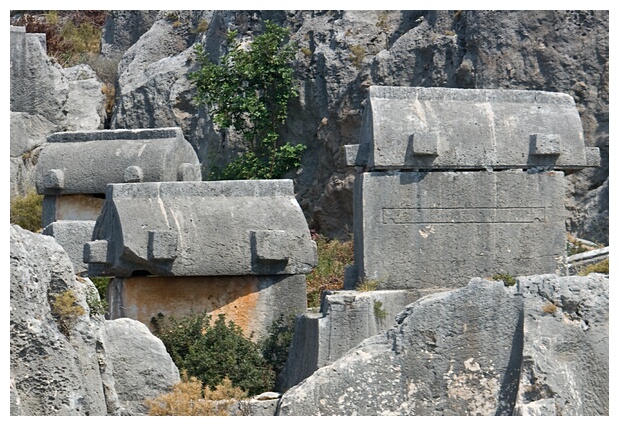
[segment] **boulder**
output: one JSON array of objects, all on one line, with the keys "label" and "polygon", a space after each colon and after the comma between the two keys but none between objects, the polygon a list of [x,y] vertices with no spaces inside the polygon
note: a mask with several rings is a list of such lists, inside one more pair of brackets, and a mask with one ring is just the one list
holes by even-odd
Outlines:
[{"label": "boulder", "polygon": [[[89,303],[96,305],[99,301],[97,291],[89,280],[76,277],[69,257],[59,244],[51,237],[26,231],[13,224],[10,230],[11,281],[10,286],[10,360],[11,398],[10,406],[12,415],[99,415],[140,414],[146,411],[137,402],[143,395],[150,396],[168,389],[180,379],[177,370],[160,340],[146,332],[141,324],[130,320],[119,323],[108,321],[89,308]],[[125,380],[135,374],[142,374],[140,393],[135,391],[135,376],[132,384]],[[124,341],[126,350],[119,347],[119,341]]]},{"label": "boulder", "polygon": [[283,395],[278,411],[279,415],[500,415],[525,414],[608,415],[608,276],[593,274],[587,277],[561,277],[554,275],[519,277],[515,287],[505,287],[503,283],[474,278],[466,287],[424,297],[411,304],[397,317],[395,326],[387,332],[367,339],[334,363],[321,369]]},{"label": "boulder", "polygon": [[144,400],[154,398],[161,394],[169,391],[171,386],[179,381],[179,372],[176,366],[171,362],[161,362],[170,358],[161,340],[154,336],[144,324],[128,318],[121,318],[111,321],[105,321],[104,326],[106,338],[106,346],[107,354],[112,363],[112,367],[116,390],[122,403],[121,415],[133,415],[146,414],[149,410],[144,404]]},{"label": "boulder", "polygon": [[[19,397],[18,410],[22,415],[106,415],[109,411],[105,401],[115,399],[113,382],[104,383],[99,364],[99,358],[106,355],[101,344],[103,338],[99,320],[90,318],[83,284],[76,280],[70,259],[64,251],[52,237],[31,233],[13,224],[11,228],[11,278],[10,301],[11,305],[10,352],[10,373]],[[57,296],[72,295],[76,302],[64,314],[66,320],[54,309]]]}]

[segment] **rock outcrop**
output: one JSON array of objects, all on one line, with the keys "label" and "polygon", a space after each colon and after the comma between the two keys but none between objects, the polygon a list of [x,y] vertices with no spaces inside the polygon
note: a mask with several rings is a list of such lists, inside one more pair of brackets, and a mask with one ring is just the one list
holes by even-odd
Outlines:
[{"label": "rock outcrop", "polygon": [[108,321],[90,310],[88,305],[99,301],[97,291],[89,280],[76,278],[69,256],[52,237],[32,233],[12,224],[10,231],[11,284],[10,289],[10,349],[11,415],[138,415],[147,412],[142,400],[170,390],[172,385],[180,380],[178,371],[161,341],[150,334],[143,324],[128,319]]},{"label": "rock outcrop", "polygon": [[33,175],[38,153],[37,147],[45,143],[47,136],[57,131],[72,131],[95,130],[103,127],[105,114],[104,105],[103,84],[92,69],[86,65],[79,65],[65,69],[52,62],[46,53],[45,34],[26,33],[24,27],[11,27],[10,64],[11,97],[10,101],[11,121],[10,148],[11,156],[11,194],[23,194],[34,185]]},{"label": "rock outcrop", "polygon": [[473,279],[466,287],[425,297],[408,306],[398,317],[394,328],[364,341],[333,364],[324,367],[284,394],[280,403],[279,415],[601,415],[609,414],[609,393],[608,276],[593,274],[587,277],[560,277],[553,275],[520,277],[515,288],[506,287],[500,282]]},{"label": "rock outcrop", "polygon": [[[570,214],[567,228],[578,236],[608,244],[608,199],[604,184],[608,178],[609,15],[607,11],[356,11],[161,11],[151,28],[126,52],[119,67],[118,96],[111,127],[122,128],[180,126],[207,170],[213,158],[231,158],[242,143],[238,136],[214,128],[204,108],[197,108],[192,102],[195,92],[187,78],[187,72],[195,70],[197,65],[192,58],[193,45],[200,42],[215,61],[221,55],[226,30],[237,29],[241,38],[261,33],[266,18],[291,28],[292,38],[300,48],[294,64],[300,94],[290,105],[288,121],[281,134],[284,140],[308,145],[300,170],[295,176],[299,201],[312,228],[326,235],[344,237],[352,226],[352,171],[345,166],[343,145],[357,143],[364,98],[370,85],[539,90],[566,93],[574,97],[582,119],[587,145],[601,148],[602,168],[571,174],[566,204]],[[110,14],[119,32],[122,21],[118,14]]]}]

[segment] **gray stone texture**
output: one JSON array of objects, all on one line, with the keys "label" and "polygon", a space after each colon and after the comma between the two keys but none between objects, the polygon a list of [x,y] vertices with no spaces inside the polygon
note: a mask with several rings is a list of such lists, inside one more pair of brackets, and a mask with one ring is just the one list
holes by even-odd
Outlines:
[{"label": "gray stone texture", "polygon": [[[180,126],[207,169],[212,161],[224,161],[235,156],[242,139],[232,132],[221,133],[214,130],[204,108],[198,108],[190,101],[196,94],[185,74],[197,66],[188,47],[197,42],[203,43],[214,61],[223,53],[225,30],[236,28],[243,37],[262,32],[264,19],[270,19],[292,29],[291,39],[300,46],[294,65],[300,96],[291,102],[289,118],[283,129],[282,140],[306,144],[301,171],[295,176],[299,202],[312,228],[324,235],[346,237],[352,228],[352,170],[347,169],[343,145],[358,144],[362,107],[370,86],[442,87],[456,88],[538,90],[568,94],[573,97],[582,120],[585,145],[601,148],[601,168],[580,171],[569,176],[566,203],[569,213],[569,230],[583,237],[608,244],[607,191],[594,202],[588,202],[587,194],[598,189],[608,179],[609,109],[609,11],[474,11],[391,11],[177,11],[178,22],[167,21],[163,10],[157,21],[125,55],[120,71],[118,101],[111,124],[113,128]],[[200,18],[208,21],[208,29],[199,35],[191,31]],[[115,31],[128,31],[119,18]],[[135,25],[127,19],[129,30]]]},{"label": "gray stone texture", "polygon": [[321,369],[283,395],[278,411],[279,415],[522,415],[608,415],[608,349],[608,276],[593,274],[587,277],[559,277],[554,275],[519,277],[517,286],[509,288],[500,283],[475,278],[464,288],[427,296],[408,306],[397,318],[395,327],[386,332],[365,340],[334,363]]},{"label": "gray stone texture", "polygon": [[609,415],[609,277],[598,274],[592,274],[586,277],[569,277],[558,279],[552,276],[538,276],[518,278],[518,288],[525,296],[524,334],[522,368],[515,411],[516,415],[589,416]]},{"label": "gray stone texture", "polygon": [[369,172],[358,175],[355,192],[355,266],[357,270],[357,285],[364,281],[377,281],[378,289],[407,289],[419,292],[417,297],[436,291],[444,290],[446,283],[456,284],[474,277],[489,277],[503,272],[512,276],[545,273],[566,274],[566,244],[564,198],[564,177],[562,172],[529,173],[515,170],[499,172]]},{"label": "gray stone texture", "polygon": [[[11,273],[10,292],[10,345],[11,415],[53,416],[140,414],[134,402],[143,395],[150,395],[179,381],[178,373],[174,376],[174,365],[161,342],[142,331],[135,331],[142,325],[107,321],[90,311],[86,300],[93,298],[98,299],[97,290],[88,279],[76,278],[71,261],[60,245],[51,237],[26,231],[13,224],[10,230],[10,264]],[[70,290],[77,300],[73,306],[83,308],[83,314],[77,312],[73,322],[63,322],[53,307],[56,296]],[[141,379],[139,393],[124,380],[140,371],[149,374]],[[118,342],[119,334],[107,331],[121,329],[127,350],[113,350],[113,340]],[[151,348],[146,358],[144,351],[138,351],[141,346]]]},{"label": "gray stone texture", "polygon": [[112,361],[115,383],[119,399],[123,402],[123,408],[120,415],[132,415],[147,414],[148,409],[144,404],[144,400],[153,398],[170,391],[171,385],[180,381],[178,368],[171,361],[164,364],[160,361],[170,357],[161,340],[154,336],[144,324],[127,318],[123,318],[112,321],[105,321],[106,345],[107,354]]},{"label": "gray stone texture", "polygon": [[352,165],[366,166],[368,170],[454,169],[515,168],[549,167],[558,170],[576,170],[586,167],[600,166],[592,158],[600,155],[597,147],[586,149],[581,121],[572,96],[565,94],[536,91],[399,87],[383,87],[371,86],[369,90],[360,142],[363,151]]},{"label": "gray stone texture", "polygon": [[57,242],[63,247],[70,259],[73,265],[73,269],[76,274],[81,274],[88,271],[88,266],[83,260],[83,255],[84,245],[91,240],[93,230],[95,225],[95,221],[81,220],[76,221],[66,220],[53,222],[42,230],[42,234],[54,237]]},{"label": "gray stone texture", "polygon": [[286,365],[277,380],[277,390],[285,391],[311,375],[318,369],[334,362],[365,339],[385,331],[393,326],[396,315],[416,299],[413,292],[400,290],[362,292],[352,291],[326,291],[323,295],[320,312],[308,312],[296,318],[294,335]]},{"label": "gray stone texture", "polygon": [[138,270],[161,276],[285,275],[308,274],[317,262],[316,245],[312,240],[302,212],[295,198],[292,180],[192,182],[174,182],[109,185],[104,206],[93,234],[93,240],[108,240],[106,259],[90,259],[99,274],[127,277]]},{"label": "gray stone texture", "polygon": [[132,46],[153,24],[159,11],[137,10],[115,10],[108,13],[102,34],[101,47],[101,55],[110,58],[120,58],[124,52]]},{"label": "gray stone texture", "polygon": [[19,157],[32,150],[46,141],[46,136],[54,132],[57,127],[55,124],[38,114],[32,114],[25,112],[15,112],[11,111],[10,118],[10,153],[11,157]]},{"label": "gray stone texture", "polygon": [[[104,194],[109,183],[124,183],[127,179],[132,182],[136,173],[146,182],[178,181],[180,174],[183,179],[200,180],[200,167],[194,149],[186,142],[179,128],[164,128],[166,129],[106,130],[94,132],[67,132],[50,135],[39,156],[36,181],[38,193],[54,195],[63,194]],[[194,173],[188,173],[186,169],[187,164],[193,169]],[[62,178],[63,184],[58,183]]]},{"label": "gray stone texture", "polygon": [[[114,387],[108,380],[104,383],[98,360],[106,354],[101,345],[103,338],[99,325],[89,318],[85,295],[80,282],[76,280],[70,259],[52,237],[31,233],[13,225],[10,231],[11,235],[10,336],[10,373],[19,397],[19,409],[22,415],[105,415],[109,411],[105,401],[109,397],[113,399]],[[57,317],[52,312],[52,305],[56,295],[69,290],[77,297],[77,303],[87,314],[78,316],[68,335],[62,334]]]},{"label": "gray stone texture", "polygon": [[10,45],[11,123],[10,141],[11,163],[11,195],[25,195],[34,185],[37,148],[44,144],[47,136],[54,132],[93,130],[102,128],[105,115],[104,106],[103,84],[88,65],[80,65],[65,69],[53,63],[47,55],[45,47],[45,34],[26,33],[24,27],[11,27]]}]

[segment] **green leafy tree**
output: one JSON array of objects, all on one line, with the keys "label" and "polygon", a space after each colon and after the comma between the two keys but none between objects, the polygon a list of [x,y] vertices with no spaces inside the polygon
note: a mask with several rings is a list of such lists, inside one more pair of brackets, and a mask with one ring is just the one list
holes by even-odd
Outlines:
[{"label": "green leafy tree", "polygon": [[288,171],[300,166],[301,157],[306,145],[278,144],[278,131],[287,119],[288,102],[297,95],[294,87],[292,62],[296,49],[295,43],[287,42],[290,30],[265,20],[266,28],[264,34],[258,35],[246,46],[238,38],[238,31],[230,31],[227,38],[228,53],[222,56],[218,64],[212,62],[201,46],[196,47],[196,57],[201,69],[188,75],[190,79],[195,82],[197,90],[196,101],[198,105],[206,105],[213,122],[221,128],[232,128],[241,133],[248,144],[248,150],[223,168],[214,170],[208,179],[269,179],[280,178]]}]

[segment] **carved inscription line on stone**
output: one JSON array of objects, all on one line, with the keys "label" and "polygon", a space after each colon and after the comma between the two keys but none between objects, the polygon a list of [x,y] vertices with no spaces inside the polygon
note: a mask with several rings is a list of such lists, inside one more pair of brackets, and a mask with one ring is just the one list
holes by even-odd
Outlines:
[{"label": "carved inscription line on stone", "polygon": [[468,223],[523,223],[546,222],[546,209],[542,206],[536,206],[532,207],[477,207],[455,208],[382,208],[382,224],[445,224]]}]

